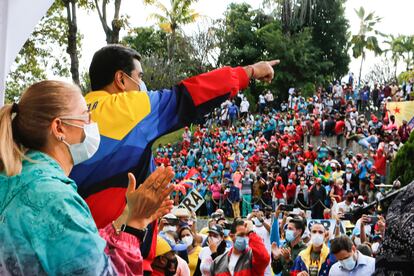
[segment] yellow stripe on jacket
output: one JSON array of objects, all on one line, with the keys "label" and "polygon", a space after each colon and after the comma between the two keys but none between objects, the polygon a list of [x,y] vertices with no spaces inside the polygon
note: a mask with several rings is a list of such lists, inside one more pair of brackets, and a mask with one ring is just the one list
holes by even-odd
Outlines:
[{"label": "yellow stripe on jacket", "polygon": [[[311,256],[312,244],[305,249],[299,253],[299,255],[306,266],[308,270],[311,263]],[[326,260],[329,254],[329,249],[324,242],[321,251],[319,264],[318,271],[320,271],[322,265]]]},{"label": "yellow stripe on jacket", "polygon": [[151,112],[150,100],[146,92],[132,91],[113,94],[103,91],[94,91],[87,94],[85,97],[88,107],[92,114],[92,120],[98,123],[100,134],[112,139],[121,140],[141,121]]}]

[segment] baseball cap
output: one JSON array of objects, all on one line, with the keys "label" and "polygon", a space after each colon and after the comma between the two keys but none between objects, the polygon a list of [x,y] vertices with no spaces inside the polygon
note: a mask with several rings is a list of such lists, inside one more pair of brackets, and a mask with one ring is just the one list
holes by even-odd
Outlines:
[{"label": "baseball cap", "polygon": [[214,225],[210,227],[207,232],[209,233],[213,233],[219,235],[224,235],[224,232],[222,226],[218,225]]}]

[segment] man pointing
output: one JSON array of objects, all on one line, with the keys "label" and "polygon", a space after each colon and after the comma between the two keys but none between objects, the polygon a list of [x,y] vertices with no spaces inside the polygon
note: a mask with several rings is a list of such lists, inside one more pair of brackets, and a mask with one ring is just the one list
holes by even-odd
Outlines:
[{"label": "man pointing", "polygon": [[[158,138],[192,123],[219,105],[227,99],[236,95],[238,91],[247,88],[250,78],[271,82],[275,73],[272,67],[280,61],[261,62],[245,67],[226,67],[183,80],[172,88],[148,92],[142,91],[143,81],[143,71],[140,63],[141,57],[135,50],[118,45],[108,45],[95,53],[89,70],[92,92],[88,93],[85,98],[92,114],[92,119],[98,123],[101,139],[101,143],[98,151],[92,159],[75,167],[72,172],[71,176],[78,184],[79,193],[86,199],[98,227],[103,227],[118,217],[123,211],[125,204],[125,191],[128,181],[126,177],[126,172],[133,171],[138,183],[142,183],[149,174],[155,167],[151,150],[152,143]],[[150,263],[154,255],[156,236],[156,224],[152,223],[141,249],[142,254],[147,261],[144,265],[144,270],[150,272],[151,268]]]}]

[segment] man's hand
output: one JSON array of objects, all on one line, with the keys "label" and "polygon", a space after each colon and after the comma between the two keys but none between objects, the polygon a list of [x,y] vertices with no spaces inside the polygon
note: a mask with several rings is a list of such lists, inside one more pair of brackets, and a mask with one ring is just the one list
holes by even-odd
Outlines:
[{"label": "man's hand", "polygon": [[249,220],[247,221],[246,221],[244,225],[246,230],[245,229],[246,233],[247,234],[253,231],[254,227],[253,222]]},{"label": "man's hand", "polygon": [[280,63],[280,60],[273,60],[271,61],[262,61],[249,66],[245,67],[244,68],[247,74],[252,78],[270,83],[271,83],[272,80],[274,76],[274,71],[272,67]]},{"label": "man's hand", "polygon": [[281,248],[281,252],[283,257],[284,257],[285,261],[288,262],[291,260],[291,249],[289,248]]},{"label": "man's hand", "polygon": [[208,244],[209,248],[212,253],[216,253],[217,251],[217,247],[218,249],[219,242],[217,242],[217,243],[213,241],[213,238],[212,240],[210,236],[208,239]]},{"label": "man's hand", "polygon": [[299,273],[298,272],[297,276],[309,276],[309,274],[305,271],[303,271]]},{"label": "man's hand", "polygon": [[363,214],[365,215],[362,215],[360,223],[361,223],[361,227],[363,225],[366,225],[370,223],[370,221],[367,215]]},{"label": "man's hand", "polygon": [[274,260],[279,260],[282,255],[281,249],[278,246],[274,241],[271,246],[271,250],[272,256]]}]

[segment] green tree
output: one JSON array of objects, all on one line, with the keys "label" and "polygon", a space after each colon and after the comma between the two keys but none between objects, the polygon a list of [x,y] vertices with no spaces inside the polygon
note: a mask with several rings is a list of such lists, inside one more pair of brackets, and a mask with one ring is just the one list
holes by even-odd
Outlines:
[{"label": "green tree", "polygon": [[391,54],[391,60],[393,61],[394,67],[394,78],[397,79],[397,70],[398,62],[403,54],[404,50],[402,43],[402,36],[400,35],[396,37],[392,36],[394,35],[389,35],[388,38],[390,39],[384,42],[389,45],[389,48],[385,49],[384,52],[386,53],[390,52]]},{"label": "green tree", "polygon": [[174,58],[175,51],[177,44],[177,34],[180,30],[181,27],[187,24],[195,22],[200,15],[192,9],[191,6],[197,0],[170,0],[170,7],[168,7],[159,0],[144,0],[144,3],[148,4],[153,5],[158,8],[159,12],[151,14],[150,17],[156,19],[160,28],[169,35],[167,40],[168,44],[168,61],[172,61]]},{"label": "green tree", "polygon": [[390,177],[391,181],[395,180],[398,176],[403,186],[411,183],[414,179],[414,170],[412,169],[414,162],[414,130],[411,134],[409,139],[398,152],[396,158],[391,164],[391,168]]},{"label": "green tree", "polygon": [[404,61],[406,64],[406,70],[409,71],[411,66],[413,62],[414,46],[414,36],[401,36],[400,39],[400,43],[402,50],[402,54]]},{"label": "green tree", "polygon": [[348,21],[345,16],[345,0],[333,0],[329,1],[319,1],[315,2],[313,16],[310,20],[310,23],[304,25],[312,28],[312,42],[315,47],[321,50],[321,54],[319,58],[321,65],[320,75],[329,76],[335,79],[339,79],[348,72],[348,67],[350,62],[350,58],[348,53],[350,36],[349,38],[348,32],[349,26]]},{"label": "green tree", "polygon": [[169,61],[167,57],[168,53],[167,45],[168,35],[163,31],[154,29],[153,27],[147,27],[145,28],[136,28],[130,31],[129,35],[124,37],[122,43],[138,51],[142,55],[142,59],[141,63],[144,71],[144,79],[150,89],[160,89],[170,87],[187,77],[205,72],[206,68],[211,69],[198,58],[197,51],[192,43],[197,40],[193,38],[185,37],[178,33],[176,37],[177,48],[175,52],[174,60]]},{"label": "green tree", "polygon": [[223,24],[223,29],[219,31],[220,48],[219,65],[247,65],[262,60],[280,59],[281,63],[277,67],[274,81],[270,84],[258,83],[250,86],[251,94],[256,98],[260,92],[266,89],[270,89],[276,92],[279,99],[287,98],[287,92],[290,87],[301,87],[306,85],[308,88],[324,81],[324,77],[321,73],[321,69],[324,64],[319,59],[322,54],[320,49],[313,45],[312,36],[312,28],[308,28],[289,34],[284,34],[282,23],[274,17],[267,15],[261,10],[252,10],[250,6],[246,4],[230,4],[226,12]]},{"label": "green tree", "polygon": [[360,85],[361,81],[362,66],[366,56],[366,50],[373,51],[376,55],[382,53],[382,51],[378,44],[378,40],[376,36],[380,35],[383,36],[383,34],[375,29],[375,25],[381,21],[381,18],[377,16],[372,12],[366,15],[364,8],[360,6],[360,9],[355,11],[357,14],[360,21],[360,26],[358,34],[352,36],[351,42],[353,46],[352,50],[353,52],[353,57],[356,58],[361,57],[361,63],[359,72],[359,76],[358,85]]}]

